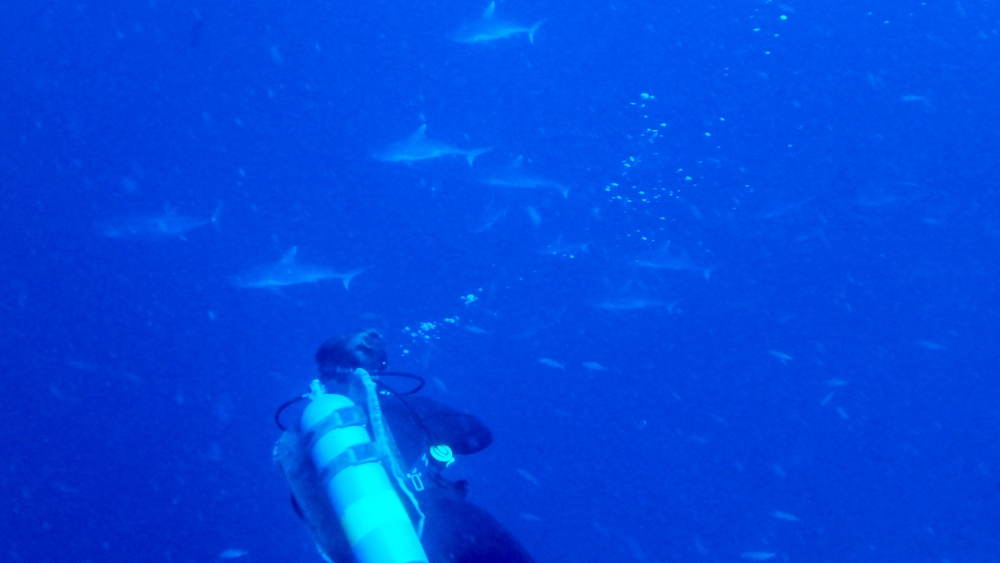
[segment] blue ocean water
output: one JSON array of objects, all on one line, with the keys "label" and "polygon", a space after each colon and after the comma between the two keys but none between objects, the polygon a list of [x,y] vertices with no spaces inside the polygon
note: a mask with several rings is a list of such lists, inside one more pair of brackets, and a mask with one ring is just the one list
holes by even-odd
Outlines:
[{"label": "blue ocean water", "polygon": [[[271,460],[274,407],[303,392],[315,373],[311,355],[326,337],[370,326],[386,335],[393,368],[427,376],[429,395],[482,417],[496,434],[493,447],[460,461],[474,500],[510,528],[540,563],[566,561],[1000,561],[1000,343],[998,339],[1000,83],[1000,10],[989,2],[499,2],[495,16],[538,30],[478,44],[454,41],[456,30],[481,18],[486,2],[105,2],[6,2],[0,22],[0,365],[3,375],[0,475],[0,558],[4,561],[215,561],[222,554],[252,561],[319,561],[307,532],[288,506],[287,487]],[[490,148],[470,165],[462,154],[404,163],[375,158],[423,126],[428,138],[462,150]],[[294,264],[322,277],[276,288],[245,287],[252,273],[274,282],[293,247]],[[361,268],[348,287],[329,276]]]}]

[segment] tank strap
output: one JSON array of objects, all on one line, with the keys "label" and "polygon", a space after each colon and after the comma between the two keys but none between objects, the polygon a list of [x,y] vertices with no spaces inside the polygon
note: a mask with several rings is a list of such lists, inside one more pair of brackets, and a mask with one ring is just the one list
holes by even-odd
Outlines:
[{"label": "tank strap", "polygon": [[329,481],[343,470],[353,466],[371,462],[378,463],[379,459],[378,453],[373,443],[367,442],[350,446],[343,452],[332,459],[320,469],[319,476],[324,490],[328,489]]},{"label": "tank strap", "polygon": [[367,418],[364,411],[360,406],[354,405],[354,406],[338,409],[332,412],[318,423],[309,431],[305,437],[309,445],[310,451],[317,441],[331,431],[340,428],[350,426],[365,426],[367,423]]}]

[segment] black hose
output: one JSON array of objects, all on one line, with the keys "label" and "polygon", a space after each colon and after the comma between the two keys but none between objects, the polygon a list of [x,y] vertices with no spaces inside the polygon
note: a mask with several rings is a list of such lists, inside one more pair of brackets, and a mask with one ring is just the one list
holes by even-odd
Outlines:
[{"label": "black hose", "polygon": [[[427,438],[429,442],[433,442],[434,438],[423,419],[409,403],[401,395],[409,395],[415,393],[416,390],[405,393],[399,393],[381,381],[375,381],[376,385],[384,389],[390,393],[406,407]],[[413,376],[415,377],[423,381],[419,376]],[[417,390],[421,389],[418,386]],[[392,375],[399,375],[394,373]]]},{"label": "black hose", "polygon": [[[431,438],[430,432],[422,418],[401,396],[412,395],[420,391],[426,384],[425,380],[420,376],[414,374],[403,372],[382,372],[374,375],[379,377],[384,376],[400,377],[417,381],[418,385],[414,388],[403,392],[397,391],[383,382],[376,380],[375,383],[396,397],[410,412],[429,439]],[[279,429],[286,432],[288,429],[280,420],[282,414],[285,409],[299,401],[305,399],[309,395],[303,395],[289,400],[279,406],[274,415],[274,420]]]},{"label": "black hose", "polygon": [[398,392],[390,390],[394,395],[411,395],[417,393],[424,387],[426,383],[424,378],[418,375],[410,373],[390,371],[392,372],[381,372],[373,375],[380,377],[383,376],[389,376],[400,377],[417,381],[418,385],[413,389],[403,392]]},{"label": "black hose", "polygon": [[301,400],[305,399],[308,395],[303,395],[298,397],[291,399],[287,401],[277,408],[274,416],[274,420],[279,429],[283,431],[287,431],[289,429],[283,425],[280,419],[281,415],[286,408]]}]

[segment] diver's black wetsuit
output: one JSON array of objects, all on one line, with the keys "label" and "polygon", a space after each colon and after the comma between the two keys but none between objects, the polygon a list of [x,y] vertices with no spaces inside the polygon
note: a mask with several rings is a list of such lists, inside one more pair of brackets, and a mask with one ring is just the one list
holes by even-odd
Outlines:
[{"label": "diver's black wetsuit", "polygon": [[[426,518],[421,542],[431,563],[534,563],[532,559],[518,541],[499,522],[483,509],[465,500],[466,483],[449,481],[439,474],[443,466],[429,457],[430,446],[446,443],[456,455],[468,455],[482,450],[492,442],[491,432],[478,418],[455,410],[439,402],[419,396],[400,397],[381,393],[379,400],[384,421],[390,428],[401,458],[404,472],[418,475],[407,482]],[[322,488],[301,435],[293,428],[282,436],[275,448],[275,457],[289,481],[297,511],[309,527],[320,549],[336,563],[356,563],[340,524]]]}]

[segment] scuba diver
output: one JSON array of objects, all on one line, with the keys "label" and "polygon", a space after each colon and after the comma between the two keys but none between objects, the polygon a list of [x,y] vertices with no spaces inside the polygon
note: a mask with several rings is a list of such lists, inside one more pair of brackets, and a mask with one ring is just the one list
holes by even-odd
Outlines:
[{"label": "scuba diver", "polygon": [[[306,524],[323,558],[334,563],[533,563],[533,559],[509,531],[483,509],[467,501],[468,482],[448,479],[443,472],[461,456],[479,452],[492,443],[492,433],[479,419],[417,394],[424,380],[412,374],[386,371],[388,361],[383,338],[374,329],[333,337],[321,345],[315,356],[320,376],[312,382],[310,393],[284,403],[275,414],[275,421],[284,432],[274,447],[274,459],[290,484],[293,509]],[[307,403],[296,424],[284,425],[282,412],[300,400]],[[419,381],[413,390],[398,391],[385,382],[395,376]]]}]

